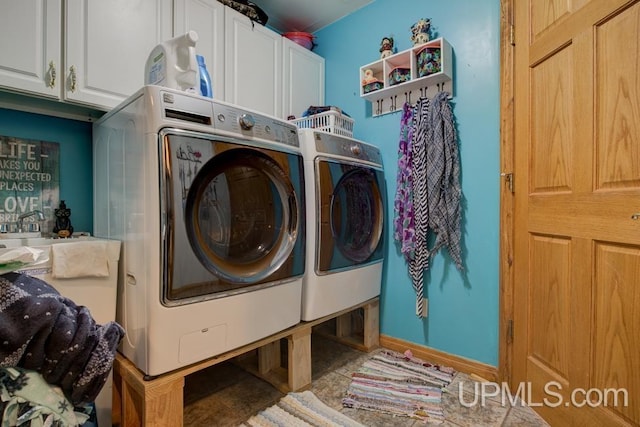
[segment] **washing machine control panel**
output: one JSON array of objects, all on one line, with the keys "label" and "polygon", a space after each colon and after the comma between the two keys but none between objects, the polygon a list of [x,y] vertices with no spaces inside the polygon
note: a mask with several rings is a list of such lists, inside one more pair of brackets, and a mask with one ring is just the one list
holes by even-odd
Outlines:
[{"label": "washing machine control panel", "polygon": [[240,108],[218,103],[214,103],[214,128],[233,133],[243,137],[256,138],[272,142],[277,142],[286,144],[295,147],[299,147],[299,142],[297,128],[294,124],[272,117],[244,110]]},{"label": "washing machine control panel", "polygon": [[241,138],[258,139],[285,144],[294,147],[300,147],[297,127],[293,124],[284,120],[243,109],[237,106],[198,96],[165,89],[161,91],[161,101],[165,119],[185,121],[212,127],[216,130],[220,130]]},{"label": "washing machine control panel", "polygon": [[315,132],[315,139],[316,151],[319,153],[341,156],[373,163],[381,165],[382,161],[381,155],[378,148],[360,141],[335,135],[331,135],[324,133]]}]

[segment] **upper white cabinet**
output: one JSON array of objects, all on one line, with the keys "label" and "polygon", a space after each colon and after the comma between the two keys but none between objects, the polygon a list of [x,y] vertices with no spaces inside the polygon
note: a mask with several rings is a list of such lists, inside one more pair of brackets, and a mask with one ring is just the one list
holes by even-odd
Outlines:
[{"label": "upper white cabinet", "polygon": [[213,82],[214,98],[222,100],[283,118],[293,115],[297,117],[311,105],[324,105],[324,58],[281,36],[277,33],[257,23],[253,23],[245,16],[215,0],[174,0],[174,37],[192,30],[198,32],[197,53],[204,56]]},{"label": "upper white cabinet", "polygon": [[174,5],[174,36],[184,34],[191,30],[198,32],[198,40],[196,44],[196,51],[205,58],[207,69],[211,77],[214,98],[225,100],[224,72],[225,55],[224,30],[225,20],[224,16],[225,6],[217,0],[175,0]]},{"label": "upper white cabinet", "polygon": [[292,115],[298,119],[309,106],[319,106],[324,105],[325,62],[323,58],[307,49],[288,39],[283,36],[283,117],[286,118]]},{"label": "upper white cabinet", "polygon": [[[86,0],[27,0],[19,1],[1,0],[4,13],[0,14],[0,25],[8,36],[0,38],[0,88],[66,102],[67,106],[80,106],[106,111],[116,106],[144,84],[144,70],[149,53],[159,43],[192,30],[198,33],[197,52],[204,57],[210,74],[215,98],[279,117],[298,116],[311,105],[324,105],[324,59],[216,0],[112,0],[105,2]],[[50,103],[56,111],[58,103]]]},{"label": "upper white cabinet", "polygon": [[[3,12],[0,16],[0,23],[7,37],[0,38],[0,86],[15,91],[58,99],[101,110],[110,110],[142,86],[144,82],[144,67],[150,51],[160,42],[172,37],[172,0],[145,1],[113,0],[106,2],[82,0],[52,0],[2,1]],[[65,26],[63,29],[63,9]]]},{"label": "upper white cabinet", "polygon": [[141,87],[144,83],[144,69],[150,51],[159,43],[172,37],[172,0],[143,1],[119,0],[102,1],[84,0],[66,0],[65,57],[65,82],[64,99],[105,109],[114,107]]},{"label": "upper white cabinet", "polygon": [[252,22],[248,17],[230,8],[226,8],[225,13],[225,100],[229,102],[282,118],[282,36],[275,32],[259,24]]},{"label": "upper white cabinet", "polygon": [[61,0],[47,0],[19,1],[3,0],[2,5],[3,11],[0,15],[0,26],[4,35],[0,39],[0,86],[25,92],[38,94],[53,98],[60,98],[60,80],[62,76],[61,51],[61,37],[62,9]]}]

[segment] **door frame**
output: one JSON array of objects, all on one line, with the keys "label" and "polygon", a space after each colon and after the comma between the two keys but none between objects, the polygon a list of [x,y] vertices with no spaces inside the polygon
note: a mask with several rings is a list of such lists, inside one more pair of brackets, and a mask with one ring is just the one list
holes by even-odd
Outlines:
[{"label": "door frame", "polygon": [[500,75],[501,79],[500,88],[500,193],[499,282],[499,349],[498,372],[499,381],[507,382],[511,387],[513,348],[513,302],[514,280],[513,257],[514,198],[513,178],[514,168],[514,95],[515,34],[514,27],[514,0],[500,0]]}]

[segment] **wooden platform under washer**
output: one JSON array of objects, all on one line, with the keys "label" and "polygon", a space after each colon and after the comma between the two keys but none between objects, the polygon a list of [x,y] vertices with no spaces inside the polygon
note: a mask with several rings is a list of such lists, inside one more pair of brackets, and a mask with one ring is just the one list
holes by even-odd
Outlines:
[{"label": "wooden platform under washer", "polygon": [[[300,323],[290,328],[234,350],[145,381],[144,374],[119,353],[114,363],[114,379],[113,424],[124,427],[141,426],[165,426],[178,427],[183,425],[183,400],[185,377],[201,370],[230,359],[236,358],[238,365],[269,382],[282,392],[299,391],[310,388],[312,375],[311,369],[311,331],[322,333],[348,345],[367,352],[379,347],[379,297],[370,300],[337,313],[312,321]],[[283,367],[281,353],[285,339],[287,356]]]}]

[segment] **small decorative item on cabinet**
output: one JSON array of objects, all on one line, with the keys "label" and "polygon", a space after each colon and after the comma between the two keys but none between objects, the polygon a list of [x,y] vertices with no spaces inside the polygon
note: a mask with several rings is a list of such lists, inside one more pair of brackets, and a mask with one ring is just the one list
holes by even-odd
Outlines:
[{"label": "small decorative item on cabinet", "polygon": [[413,46],[417,46],[426,43],[430,40],[430,34],[429,36],[431,22],[429,18],[424,18],[417,21],[411,28],[412,35],[411,39]]},{"label": "small decorative item on cabinet", "polygon": [[408,81],[411,77],[410,72],[410,68],[396,67],[389,73],[389,77],[388,81],[390,86]]},{"label": "small decorative item on cabinet", "polygon": [[418,77],[424,77],[441,71],[441,51],[440,47],[435,47],[425,46],[417,52],[416,56],[417,60],[417,67]]},{"label": "small decorative item on cabinet", "polygon": [[380,58],[384,58],[389,56],[393,54],[394,40],[392,37],[384,37],[381,42],[380,52],[381,54]]},{"label": "small decorative item on cabinet", "polygon": [[364,78],[362,79],[363,93],[367,93],[384,88],[383,87],[383,83],[374,77],[373,70],[367,68],[364,72]]}]

